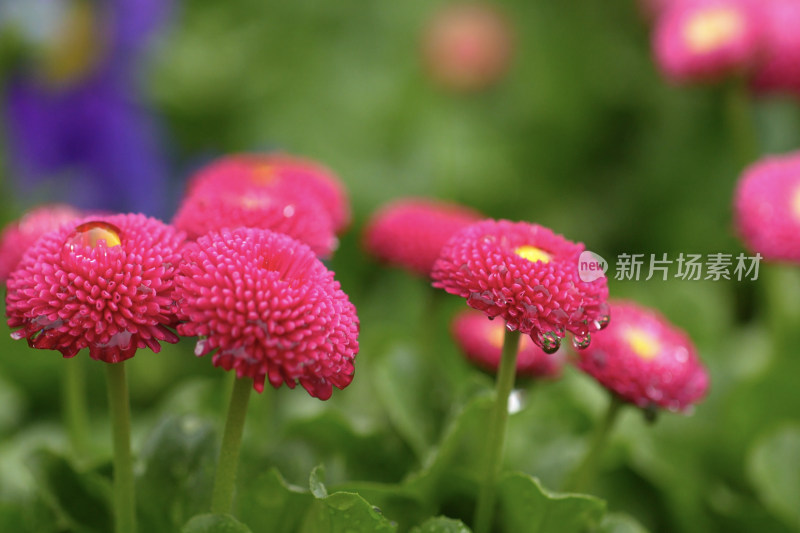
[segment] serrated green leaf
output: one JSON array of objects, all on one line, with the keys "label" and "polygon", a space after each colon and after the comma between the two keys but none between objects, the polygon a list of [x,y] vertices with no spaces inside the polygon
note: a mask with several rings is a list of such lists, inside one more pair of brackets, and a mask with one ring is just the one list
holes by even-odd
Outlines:
[{"label": "serrated green leaf", "polygon": [[297,531],[308,509],[316,498],[306,490],[288,485],[275,468],[270,471],[252,480],[239,494],[237,501],[237,515],[257,533],[282,532],[292,532]]},{"label": "serrated green leaf", "polygon": [[94,472],[78,472],[67,459],[49,450],[37,450],[28,458],[27,464],[38,483],[41,497],[56,514],[60,522],[75,531],[100,533],[110,531],[113,523],[110,508],[111,487],[108,480]]},{"label": "serrated green leaf", "polygon": [[216,514],[203,514],[195,516],[181,529],[181,533],[252,533],[250,529],[230,515]]},{"label": "serrated green leaf", "polygon": [[629,515],[622,513],[609,513],[604,517],[597,533],[648,533],[647,529],[643,526],[635,519]]},{"label": "serrated green leaf", "polygon": [[325,498],[316,500],[309,510],[305,518],[300,533],[391,533],[396,531],[397,527],[386,518],[379,509],[374,507],[358,494],[341,492],[336,492]]},{"label": "serrated green leaf", "polygon": [[435,517],[428,520],[420,526],[416,527],[411,530],[411,533],[471,533],[471,530],[462,521],[444,517]]},{"label": "serrated green leaf", "polygon": [[765,504],[775,513],[782,517],[795,527],[800,529],[800,425],[792,424],[771,432],[759,439],[749,455],[748,462],[748,473]]},{"label": "serrated green leaf", "polygon": [[192,516],[209,508],[217,455],[217,444],[214,426],[211,422],[192,415],[177,416],[167,415],[161,419],[145,441],[141,454],[142,471],[137,480],[138,505],[141,510],[141,524],[143,530],[165,531],[178,529]]},{"label": "serrated green leaf", "polygon": [[605,502],[593,496],[580,494],[556,494],[545,490],[535,478],[523,473],[512,473],[504,476],[498,485],[499,520],[503,525],[503,531],[518,533],[579,533],[599,524],[605,510]]}]

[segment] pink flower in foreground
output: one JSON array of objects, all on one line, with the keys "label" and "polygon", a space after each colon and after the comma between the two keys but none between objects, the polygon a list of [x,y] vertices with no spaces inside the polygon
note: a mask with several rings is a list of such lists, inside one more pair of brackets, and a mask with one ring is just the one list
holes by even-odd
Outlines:
[{"label": "pink flower in foreground", "polygon": [[207,192],[214,196],[221,191],[239,193],[256,188],[278,193],[282,197],[294,199],[295,204],[311,199],[329,215],[334,232],[339,233],[349,225],[351,218],[350,206],[343,184],[331,170],[311,160],[280,153],[269,154],[238,154],[220,158],[200,170],[191,180],[187,192],[189,196]]},{"label": "pink flower in foreground", "polygon": [[280,191],[255,188],[230,191],[222,187],[213,194],[208,189],[185,198],[173,220],[173,224],[179,229],[186,232],[188,237],[193,240],[211,231],[218,231],[224,228],[248,227],[266,229],[285,234],[310,246],[315,253],[324,258],[329,258],[337,244],[329,216],[316,200],[310,199],[300,200],[295,196]]},{"label": "pink flower in foreground", "polygon": [[795,0],[761,0],[760,8],[764,15],[764,54],[755,73],[753,84],[757,91],[782,91],[800,94],[800,29],[800,4]]},{"label": "pink flower in foreground", "polygon": [[762,50],[762,29],[761,11],[747,0],[685,0],[669,5],[656,23],[653,40],[654,52],[658,65],[667,77],[675,82],[713,81],[723,77],[747,72],[752,70]]},{"label": "pink flower in foreground", "polygon": [[373,215],[365,230],[364,241],[366,249],[377,258],[390,264],[402,267],[427,277],[447,240],[457,231],[486,217],[475,211],[456,204],[421,198],[409,198],[393,202],[383,207]]},{"label": "pink flower in foreground", "polygon": [[[454,338],[459,347],[474,364],[486,371],[493,373],[498,371],[505,334],[505,327],[502,322],[489,320],[483,312],[467,310],[458,314],[453,321],[452,330]],[[556,377],[560,374],[564,361],[561,352],[548,354],[535,345],[529,337],[523,336],[520,341],[520,346],[517,359],[516,372],[517,377],[542,378]]]},{"label": "pink flower in foreground", "polygon": [[46,233],[57,229],[62,224],[73,221],[81,216],[80,211],[68,205],[53,204],[41,206],[31,209],[21,218],[5,226],[0,234],[0,282],[4,282],[12,271],[16,268],[24,253],[37,239]]},{"label": "pink flower in foreground", "polygon": [[567,330],[574,335],[573,342],[579,348],[589,345],[591,332],[601,329],[608,323],[607,297],[608,293],[606,278],[602,276],[591,282],[582,282],[578,275],[578,260],[584,245],[571,242],[543,227],[523,222],[486,220],[467,227],[454,235],[444,247],[432,270],[433,286],[466,298],[468,305],[483,312],[491,318],[501,317],[509,328],[530,335],[534,343],[549,353],[556,352]]},{"label": "pink flower in foreground", "polygon": [[455,3],[444,7],[431,22],[424,37],[424,53],[428,69],[433,77],[444,86],[453,89],[467,91],[481,89],[492,84],[505,74],[510,64],[512,52],[511,24],[493,5],[482,3]]},{"label": "pink flower in foreground", "polygon": [[694,346],[686,334],[672,325],[656,311],[644,308],[632,302],[612,302],[611,309],[614,319],[607,329],[595,335],[591,347],[579,353],[578,366],[596,379],[605,387],[626,401],[643,408],[658,406],[674,411],[680,411],[701,400],[706,394],[709,383],[708,375],[698,357]]},{"label": "pink flower in foreground", "polygon": [[179,338],[166,327],[175,322],[173,294],[175,271],[180,260],[183,235],[160,221],[140,215],[129,214],[83,219],[78,223],[61,227],[38,240],[25,254],[18,267],[8,278],[7,308],[8,324],[14,331],[11,336],[16,339],[27,338],[31,347],[58,350],[66,357],[72,357],[81,349],[88,347],[90,358],[112,363],[133,357],[137,349],[148,347],[157,353],[160,349],[159,341],[174,343]]},{"label": "pink flower in foreground", "polygon": [[214,352],[213,364],[228,370],[235,370],[238,378],[251,377],[258,392],[263,391],[265,379],[276,389],[283,383],[292,388],[299,382],[312,396],[325,400],[331,396],[333,385],[342,390],[353,380],[353,361],[358,349],[359,322],[355,309],[331,272],[322,264],[308,247],[285,235],[265,230],[240,228],[210,234],[187,246],[177,281],[176,299],[179,303],[179,318],[185,322],[178,326],[179,334],[200,337],[194,353],[199,356]]},{"label": "pink flower in foreground", "polygon": [[755,163],[745,170],[738,184],[734,197],[735,219],[737,229],[740,236],[749,250],[759,253],[767,260],[800,262],[800,151],[788,155],[767,157]]}]

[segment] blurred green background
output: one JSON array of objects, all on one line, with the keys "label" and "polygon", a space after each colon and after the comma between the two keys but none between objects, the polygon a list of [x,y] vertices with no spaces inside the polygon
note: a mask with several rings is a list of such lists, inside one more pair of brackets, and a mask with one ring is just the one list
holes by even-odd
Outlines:
[{"label": "blurred green background", "polygon": [[[313,465],[325,463],[329,483],[396,482],[421,468],[461,406],[491,382],[461,361],[448,339],[448,318],[465,303],[455,297],[433,297],[425,282],[375,264],[360,247],[360,232],[368,217],[380,204],[401,196],[430,196],[462,202],[493,217],[538,222],[586,245],[613,263],[620,253],[737,253],[743,251],[732,230],[731,198],[741,167],[726,120],[726,86],[679,88],[666,84],[651,61],[648,23],[634,2],[508,0],[499,4],[514,26],[514,58],[506,77],[483,92],[452,92],[430,81],[421,57],[421,38],[427,23],[444,1],[189,0],[176,5],[168,23],[151,41],[139,77],[143,98],[161,118],[171,173],[169,202],[174,208],[186,177],[204,161],[224,153],[276,148],[320,160],[336,171],[348,187],[356,218],[330,265],[359,310],[363,329],[354,385],[322,404],[299,391],[269,390],[251,402],[243,463],[249,465],[241,483],[258,485],[256,474],[276,465],[287,480],[303,486]],[[764,266],[756,282],[610,281],[611,294],[658,308],[692,336],[711,372],[711,393],[689,418],[666,413],[651,427],[632,409],[623,416],[593,493],[607,500],[610,511],[629,513],[651,531],[800,531],[800,360],[797,356],[798,282],[793,268]],[[32,509],[48,509],[39,517],[70,513],[37,495],[44,482],[30,473],[25,457],[40,445],[64,449],[67,443],[59,425],[59,380],[65,363],[56,353],[40,353],[10,340],[5,325],[0,333],[0,516],[30,524]],[[557,489],[606,403],[601,389],[570,368],[561,382],[533,386],[528,407],[512,418],[506,466],[538,476],[546,487]],[[158,355],[142,352],[130,364],[137,450],[143,449],[161,415],[190,413],[216,428],[222,412],[223,379],[208,359],[195,359],[190,338]],[[796,100],[773,98],[753,102],[753,120],[764,152],[783,152],[800,147],[800,108]],[[100,365],[81,354],[87,370],[96,458],[108,458],[104,384]],[[6,223],[48,195],[20,196],[5,150],[0,152],[0,222]],[[19,39],[9,30],[2,39],[2,68],[7,77],[19,66]],[[466,519],[457,505],[451,506],[444,491],[439,510]],[[88,461],[102,473],[105,462]],[[5,145],[14,132],[4,127]]]}]

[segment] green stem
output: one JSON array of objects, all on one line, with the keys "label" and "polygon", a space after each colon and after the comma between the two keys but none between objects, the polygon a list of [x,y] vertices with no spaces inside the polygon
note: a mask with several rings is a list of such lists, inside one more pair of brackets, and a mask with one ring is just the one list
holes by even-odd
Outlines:
[{"label": "green stem", "polygon": [[586,490],[590,485],[594,478],[598,465],[600,457],[604,449],[621,408],[625,403],[616,396],[612,394],[607,411],[604,418],[597,427],[589,445],[588,450],[582,461],[576,469],[566,485],[566,490],[570,492],[581,492]]},{"label": "green stem", "polygon": [[217,514],[227,514],[231,511],[239,455],[248,403],[252,386],[252,380],[245,378],[236,379],[231,396],[224,432],[213,490],[211,512]]},{"label": "green stem", "polygon": [[135,533],[136,529],[135,502],[133,466],[130,444],[130,412],[129,399],[124,362],[106,364],[106,373],[113,442],[114,509],[115,513],[115,532],[120,533]]},{"label": "green stem", "polygon": [[515,381],[516,363],[520,338],[519,332],[506,330],[499,369],[497,374],[495,402],[489,429],[485,460],[485,471],[480,490],[474,520],[474,533],[488,533],[492,521],[495,498],[495,488],[502,461],[508,415],[508,398]]},{"label": "green stem", "polygon": [[62,383],[63,403],[63,415],[69,438],[70,444],[75,457],[85,456],[88,448],[88,415],[85,391],[85,377],[82,359],[75,357],[62,361],[66,366],[66,374]]},{"label": "green stem", "polygon": [[750,92],[747,84],[747,80],[742,77],[731,82],[727,89],[726,102],[727,119],[739,165],[743,168],[755,161],[760,156],[760,149],[752,115]]}]

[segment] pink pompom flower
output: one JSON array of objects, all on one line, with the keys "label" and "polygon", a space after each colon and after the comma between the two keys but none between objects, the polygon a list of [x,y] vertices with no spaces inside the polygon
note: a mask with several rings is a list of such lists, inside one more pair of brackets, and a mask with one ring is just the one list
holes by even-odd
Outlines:
[{"label": "pink pompom flower", "polygon": [[33,348],[60,350],[65,357],[72,357],[81,349],[88,348],[90,357],[110,363],[120,362],[133,357],[137,349],[148,347],[157,353],[160,349],[159,341],[175,343],[179,338],[167,328],[175,322],[173,294],[175,273],[181,257],[183,234],[155,219],[136,214],[84,219],[46,234],[29,248],[7,282],[8,292],[6,297],[8,324],[14,331],[11,336],[16,339],[26,338]]},{"label": "pink pompom flower", "polygon": [[476,211],[453,203],[421,198],[407,198],[392,202],[376,212],[368,223],[364,236],[364,243],[367,250],[377,258],[390,264],[399,266],[426,277],[430,275],[431,270],[445,243],[457,231],[486,217]]},{"label": "pink pompom flower", "polygon": [[329,216],[335,233],[341,233],[351,222],[351,209],[344,186],[339,178],[329,169],[312,160],[281,153],[257,154],[253,153],[232,155],[220,158],[200,170],[190,181],[187,192],[188,196],[207,193],[216,195],[223,191],[236,194],[249,191],[255,188],[276,193],[280,196],[294,199],[295,204],[310,199]]},{"label": "pink pompom flower", "polygon": [[82,216],[81,212],[71,206],[58,204],[40,206],[30,210],[21,218],[6,225],[0,234],[0,282],[4,282],[12,271],[16,268],[24,253],[37,239],[46,233],[58,229],[62,224],[70,222]]},{"label": "pink pompom flower", "polygon": [[423,50],[428,69],[432,77],[444,87],[456,90],[467,91],[483,89],[499,80],[507,72],[511,59],[513,46],[511,25],[504,15],[493,5],[477,2],[463,2],[448,5],[438,12],[429,25],[424,37]]},{"label": "pink pompom flower", "polygon": [[329,257],[337,245],[330,218],[319,202],[312,198],[301,199],[282,190],[270,190],[262,188],[225,189],[220,184],[220,188],[212,193],[209,188],[191,195],[184,199],[172,222],[179,229],[186,232],[188,237],[193,240],[211,231],[218,231],[224,228],[248,227],[266,229],[285,234],[306,244],[319,256],[325,258]]},{"label": "pink pompom flower", "polygon": [[[505,327],[501,322],[488,320],[484,313],[471,310],[465,310],[458,314],[452,322],[452,334],[459,347],[471,362],[480,368],[491,373],[497,373],[500,362],[505,333]],[[516,364],[516,376],[538,379],[545,378],[553,378],[559,376],[564,363],[563,350],[552,354],[547,354],[528,337],[521,337]]]},{"label": "pink pompom flower", "polygon": [[736,188],[734,199],[735,221],[738,232],[748,249],[761,254],[766,260],[796,262],[800,261],[800,152],[795,152],[787,155],[767,157],[753,164],[745,170]]},{"label": "pink pompom flower", "polygon": [[472,225],[456,233],[444,247],[432,270],[433,285],[450,293],[466,298],[468,305],[483,312],[491,318],[501,317],[509,328],[530,335],[535,344],[548,353],[556,352],[567,330],[573,334],[573,343],[581,349],[591,342],[591,333],[605,327],[609,319],[606,301],[608,294],[606,277],[602,276],[590,282],[583,282],[578,275],[578,262],[584,245],[574,243],[544,227],[524,222],[486,220]]},{"label": "pink pompom flower", "polygon": [[754,75],[753,85],[756,90],[762,92],[778,91],[800,95],[800,29],[800,4],[795,0],[761,0],[759,7],[763,13],[764,23],[764,52]]},{"label": "pink pompom flower", "polygon": [[685,0],[669,5],[655,23],[653,40],[654,52],[657,63],[667,78],[677,83],[712,81],[731,75],[744,74],[753,69],[761,54],[763,26],[761,11],[748,0]]},{"label": "pink pompom flower", "polygon": [[614,320],[607,329],[595,335],[590,347],[578,354],[577,366],[623,400],[648,409],[658,406],[674,411],[682,411],[701,400],[707,393],[709,382],[708,374],[698,357],[695,347],[685,333],[671,324],[659,313],[631,302],[620,301],[610,303]]},{"label": "pink pompom flower", "polygon": [[253,228],[239,228],[209,233],[187,247],[177,280],[176,299],[179,303],[179,334],[200,337],[194,353],[199,356],[214,352],[213,364],[226,370],[235,370],[238,378],[251,377],[257,392],[263,391],[265,379],[276,389],[283,383],[292,388],[299,382],[312,396],[325,400],[331,396],[333,386],[342,389],[351,383],[354,371],[353,361],[358,350],[359,321],[354,307],[330,271],[322,264],[309,247],[283,234]]}]

